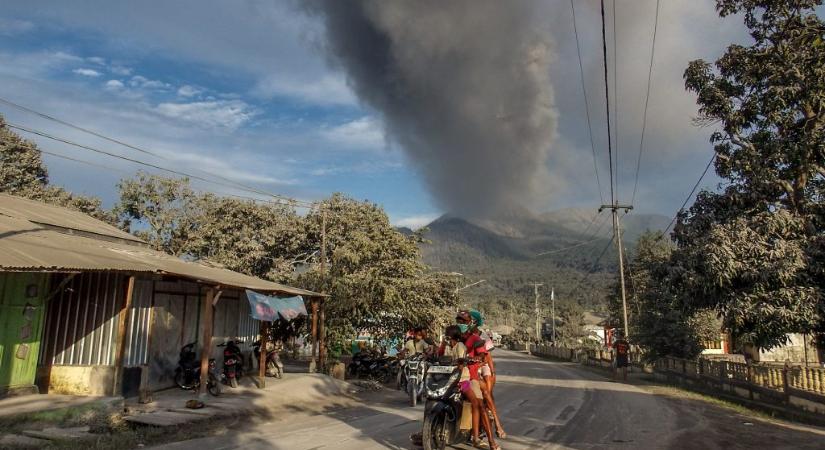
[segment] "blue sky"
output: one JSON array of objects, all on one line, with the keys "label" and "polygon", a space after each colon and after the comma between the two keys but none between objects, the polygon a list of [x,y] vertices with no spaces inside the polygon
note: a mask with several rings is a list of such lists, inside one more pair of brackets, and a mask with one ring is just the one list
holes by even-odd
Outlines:
[{"label": "blue sky", "polygon": [[[40,2],[6,0],[0,23],[0,96],[158,153],[164,156],[158,160],[1,105],[8,122],[41,130],[85,144],[201,176],[205,170],[266,190],[310,200],[338,191],[384,205],[395,224],[420,225],[443,212],[399,146],[384,131],[380,114],[363,107],[348,86],[345,75],[329,65],[318,48],[320,24],[295,9],[291,2],[239,1],[128,2],[124,1]],[[715,16],[712,1],[664,0],[660,19],[648,123],[637,205],[640,211],[672,215],[710,158],[709,129],[695,129],[690,120],[696,113],[693,96],[684,92],[681,74],[690,58],[716,58],[728,43],[746,37],[736,18],[724,22]],[[547,159],[551,182],[538,211],[567,207],[596,207],[600,199],[595,186],[568,1],[552,1],[544,3],[555,46],[549,68],[559,117],[558,133]],[[635,169],[655,0],[618,0],[619,197],[629,197]],[[106,165],[108,170],[46,156],[53,181],[75,191],[100,196],[109,204],[115,199],[117,180],[139,169],[133,165],[37,137],[42,149]],[[597,3],[581,0],[577,12],[602,182],[606,189],[606,165]],[[239,194],[224,187],[195,183],[198,188]],[[710,176],[705,186],[717,182]]]}]

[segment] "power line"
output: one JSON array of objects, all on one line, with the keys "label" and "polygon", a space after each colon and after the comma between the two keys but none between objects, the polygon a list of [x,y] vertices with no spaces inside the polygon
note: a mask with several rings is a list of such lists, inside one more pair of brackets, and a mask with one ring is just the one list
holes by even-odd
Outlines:
[{"label": "power line", "polygon": [[605,13],[604,0],[600,0],[601,8],[602,36],[603,51],[605,93],[607,120],[608,148],[610,179],[611,204],[616,204],[614,189],[613,163],[610,119],[609,84],[608,77],[608,71],[607,50],[605,24]]},{"label": "power line", "polygon": [[603,258],[607,251],[611,246],[615,238],[615,234],[612,235],[607,244],[602,250],[599,255],[594,261],[590,271],[588,271],[585,275],[576,285],[570,292],[569,296],[571,296],[578,291],[580,287],[596,270],[601,259]]},{"label": "power line", "polygon": [[573,18],[573,24],[578,60],[580,71],[580,76],[585,106],[588,130],[591,149],[593,160],[593,165],[595,174],[601,203],[604,203],[604,199],[599,174],[595,147],[590,113],[589,112],[589,104],[585,80],[577,26],[574,3],[574,0],[570,0],[570,2]]},{"label": "power line", "polygon": [[630,204],[634,203],[637,192],[640,169],[640,165],[644,146],[644,141],[646,129],[646,124],[648,107],[650,95],[652,75],[654,64],[655,45],[657,33],[660,4],[660,0],[657,0],[654,25],[652,39],[652,43],[650,57],[649,70],[647,82],[646,96],[645,100],[642,127],[636,169],[634,185],[632,197]]},{"label": "power line", "polygon": [[[535,255],[535,257],[545,256],[546,255],[559,253],[601,240],[604,238],[596,237],[607,222],[607,216],[605,216],[605,220],[584,240],[563,248],[559,249],[542,252]],[[593,226],[601,213],[597,213],[581,234],[584,236],[588,234],[588,230]]]},{"label": "power line", "polygon": [[612,30],[613,36],[613,48],[614,52],[613,57],[614,68],[613,73],[613,93],[614,105],[613,109],[614,113],[614,131],[613,136],[615,151],[615,163],[616,171],[615,175],[616,181],[616,192],[618,197],[619,191],[619,176],[620,172],[619,167],[619,137],[618,94],[617,73],[618,75],[617,64],[618,59],[617,44],[616,8],[617,0],[613,0],[612,5],[613,26]]},{"label": "power line", "polygon": [[260,195],[270,196],[280,200],[290,205],[296,206],[311,207],[311,203],[253,189],[240,188],[236,185],[224,183],[173,169],[166,168],[139,160],[81,144],[40,131],[7,122],[8,127],[43,137],[97,153],[159,170],[176,175],[185,177],[230,188],[243,190]]},{"label": "power line", "polygon": [[[61,154],[38,148],[38,151],[43,154],[77,163],[99,168],[106,170],[128,174],[133,173],[123,169],[105,165]],[[276,205],[287,205],[286,203],[236,194],[213,190],[207,190],[197,189],[200,190],[218,195],[231,197]]]},{"label": "power line", "polygon": [[[160,159],[171,161],[168,157],[102,134],[93,130],[79,126],[55,117],[35,110],[26,106],[16,103],[4,98],[0,97],[0,102],[17,109],[37,116],[102,139]],[[302,201],[277,194],[270,193],[238,182],[229,178],[201,169],[195,169],[200,172],[219,179],[227,183],[232,184],[234,189],[242,188],[244,190],[258,194],[272,197],[291,202],[302,202]],[[189,177],[195,178],[193,175]]]},{"label": "power line", "polygon": [[663,235],[666,235],[671,227],[673,226],[677,219],[679,213],[684,209],[688,202],[695,192],[704,177],[715,160],[717,155],[718,154],[714,153],[701,175],[693,187],[674,217],[673,218],[667,228],[664,230]]}]

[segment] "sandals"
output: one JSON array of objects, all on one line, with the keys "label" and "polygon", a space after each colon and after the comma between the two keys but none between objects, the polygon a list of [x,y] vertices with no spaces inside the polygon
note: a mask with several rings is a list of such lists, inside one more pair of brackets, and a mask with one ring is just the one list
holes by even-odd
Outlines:
[{"label": "sandals", "polygon": [[497,427],[496,430],[496,434],[499,439],[506,439],[507,435],[507,433],[503,431],[501,431],[501,429]]}]

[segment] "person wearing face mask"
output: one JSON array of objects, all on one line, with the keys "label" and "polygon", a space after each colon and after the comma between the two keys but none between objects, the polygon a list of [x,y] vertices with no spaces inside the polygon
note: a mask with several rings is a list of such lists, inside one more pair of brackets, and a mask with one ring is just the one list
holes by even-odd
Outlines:
[{"label": "person wearing face mask", "polygon": [[472,320],[471,328],[472,332],[480,338],[484,343],[486,351],[481,355],[482,363],[479,368],[480,376],[480,387],[482,391],[486,406],[491,412],[496,424],[496,432],[498,437],[503,439],[507,436],[502,427],[494,400],[493,391],[495,383],[495,373],[492,355],[490,351],[493,347],[491,338],[482,332],[480,328],[484,322],[483,315],[478,311],[472,310],[468,312]]},{"label": "person wearing face mask", "polygon": [[478,335],[474,333],[472,327],[473,321],[468,311],[459,311],[456,320],[463,337],[469,361],[467,368],[469,372],[469,379],[461,383],[461,390],[472,406],[472,439],[473,445],[479,448],[487,447],[479,438],[479,429],[482,425],[488,439],[490,449],[495,450],[500,448],[496,442],[492,432],[490,420],[486,412],[483,393],[481,388],[480,369],[483,363],[484,356],[487,352],[484,342]]}]

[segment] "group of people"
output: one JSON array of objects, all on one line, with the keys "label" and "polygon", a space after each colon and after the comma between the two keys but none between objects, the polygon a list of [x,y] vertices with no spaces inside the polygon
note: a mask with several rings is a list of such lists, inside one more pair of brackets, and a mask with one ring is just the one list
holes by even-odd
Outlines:
[{"label": "group of people", "polygon": [[[471,439],[474,446],[481,448],[488,447],[492,450],[501,448],[494,439],[506,437],[495,403],[493,393],[496,381],[495,367],[491,352],[494,347],[492,337],[480,329],[485,320],[480,312],[473,310],[462,310],[457,313],[454,324],[445,328],[445,338],[437,349],[428,337],[425,328],[415,328],[413,338],[406,342],[404,352],[408,354],[423,353],[433,353],[441,357],[450,357],[460,362],[462,374],[459,380],[461,392],[471,407]],[[482,428],[487,438],[488,444],[484,443],[480,438]],[[492,432],[490,415],[495,422],[496,432]],[[417,434],[412,437],[415,442],[421,435]]]}]

